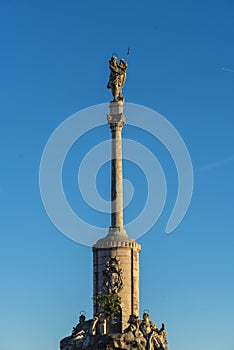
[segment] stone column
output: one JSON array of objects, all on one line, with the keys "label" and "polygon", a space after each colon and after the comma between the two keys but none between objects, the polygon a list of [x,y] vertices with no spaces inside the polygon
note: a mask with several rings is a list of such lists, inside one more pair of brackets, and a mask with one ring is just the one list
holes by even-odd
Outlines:
[{"label": "stone column", "polygon": [[[123,102],[110,102],[110,114],[108,114],[107,119],[111,129],[112,135],[112,170],[111,193],[111,198],[112,202],[111,207],[112,211],[111,216],[111,226],[106,237],[99,240],[93,247],[93,267],[94,271],[93,286],[94,298],[100,292],[105,293],[105,271],[107,262],[112,258],[117,259],[122,275],[123,288],[118,293],[121,299],[121,315],[115,328],[112,332],[123,332],[128,326],[129,317],[134,314],[139,316],[139,254],[141,247],[135,240],[128,237],[123,225],[123,199],[122,176],[122,129],[126,120],[123,111]],[[94,302],[94,314],[101,310]]]},{"label": "stone column", "polygon": [[111,228],[115,229],[119,229],[120,231],[124,231],[123,224],[123,195],[122,172],[122,130],[126,120],[123,111],[123,102],[110,102],[110,114],[108,114],[107,118],[112,134],[112,163],[111,194]]}]

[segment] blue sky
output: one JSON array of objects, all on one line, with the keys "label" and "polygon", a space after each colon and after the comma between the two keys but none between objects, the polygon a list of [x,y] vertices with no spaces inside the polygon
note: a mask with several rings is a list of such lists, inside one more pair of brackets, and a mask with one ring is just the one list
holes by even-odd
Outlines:
[{"label": "blue sky", "polygon": [[[233,252],[234,140],[233,136],[234,86],[234,50],[233,42],[234,28],[234,0],[207,0],[124,2],[99,1],[10,1],[1,2],[0,19],[1,63],[0,67],[1,111],[1,239],[0,258],[1,270],[0,327],[1,331],[0,346],[1,350],[45,350],[58,349],[58,341],[68,334],[76,323],[80,310],[86,310],[88,317],[92,317],[92,253],[90,248],[74,243],[59,232],[50,221],[42,205],[38,182],[40,158],[49,136],[64,119],[83,108],[109,101],[111,96],[106,87],[108,76],[108,60],[113,52],[124,58],[129,45],[131,47],[128,76],[124,92],[127,102],[134,102],[154,109],[166,117],[177,129],[187,145],[194,166],[195,182],[194,194],[188,213],[179,227],[170,236],[163,233],[176,195],[176,173],[171,160],[165,149],[145,133],[137,133],[126,125],[124,133],[130,138],[137,139],[156,153],[166,173],[168,184],[168,195],[165,208],[157,224],[138,241],[142,244],[141,263],[141,310],[149,309],[153,320],[159,325],[164,320],[169,330],[169,349],[233,349],[234,343],[233,334],[234,310]],[[79,149],[74,147],[65,175],[66,191],[76,211],[80,209],[75,200],[75,157],[80,158]],[[98,128],[95,135],[89,135],[81,141],[81,149],[87,149],[96,140],[107,139],[110,135],[107,126]],[[107,165],[100,174],[106,181],[98,181],[103,197],[108,196],[109,170]],[[144,184],[142,193],[138,193],[129,218],[144,204]],[[125,175],[142,183],[142,175],[134,175],[134,166],[125,163]],[[109,217],[96,214],[97,220],[109,227]],[[92,220],[93,216],[84,210],[83,215]]]}]

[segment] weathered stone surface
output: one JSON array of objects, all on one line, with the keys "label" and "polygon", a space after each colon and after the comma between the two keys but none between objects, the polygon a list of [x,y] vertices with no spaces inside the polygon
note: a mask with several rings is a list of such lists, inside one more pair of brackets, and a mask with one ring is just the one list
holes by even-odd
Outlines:
[{"label": "weathered stone surface", "polygon": [[[106,248],[100,249],[95,246],[93,247],[94,269],[94,285],[93,283],[94,298],[99,292],[103,292],[105,283],[105,274],[106,262],[111,258],[116,258],[119,262],[119,267],[121,268],[122,288],[118,293],[121,299],[121,325],[120,330],[122,331],[128,327],[128,322],[130,315],[134,314],[139,315],[139,258],[138,258],[140,246],[138,244],[134,247],[126,247]],[[94,303],[94,314],[96,314],[100,311],[97,305]]]},{"label": "weathered stone surface", "polygon": [[109,349],[130,350],[134,349],[143,350],[168,350],[166,337],[168,333],[164,331],[164,323],[160,329],[149,319],[149,313],[144,313],[142,321],[137,316],[133,315],[129,318],[129,326],[123,333],[96,334],[96,332],[99,328],[97,319],[85,321],[84,315],[80,323],[73,329],[72,335],[61,340],[60,345],[60,350],[79,350],[83,349],[90,350],[104,350]]},{"label": "weathered stone surface", "polygon": [[[121,299],[121,314],[119,320],[120,323],[119,328],[121,332],[128,327],[128,322],[130,315],[134,314],[139,315],[139,254],[141,247],[135,240],[127,236],[123,223],[123,198],[122,175],[122,129],[126,120],[123,111],[123,101],[119,100],[114,102],[110,102],[110,113],[106,116],[112,133],[112,172],[111,195],[111,226],[106,237],[99,240],[93,247],[93,290],[94,300],[99,293],[105,291],[107,292],[105,284],[105,274],[106,264],[109,259],[118,259],[121,272],[122,288],[118,292]],[[98,314],[101,311],[97,304],[94,304],[94,314]],[[112,279],[115,280],[116,277],[113,273]]]},{"label": "weathered stone surface", "polygon": [[123,102],[110,102],[110,114],[108,114],[107,118],[112,134],[112,161],[111,190],[111,227],[114,229],[118,229],[124,233],[123,222],[123,196],[122,173],[122,129],[124,125],[126,120],[123,111]]},{"label": "weathered stone surface", "polygon": [[[67,347],[62,347],[61,350],[82,350],[80,349],[93,350],[131,350],[135,349],[138,350],[146,350],[151,349],[147,346],[147,342],[144,337],[140,336],[136,337],[130,333],[125,334],[119,333],[113,333],[115,334],[98,335],[94,335],[89,337],[89,344],[84,347],[81,345],[67,345]],[[151,348],[153,349],[162,350],[167,349],[163,347],[159,347],[157,348]]]}]

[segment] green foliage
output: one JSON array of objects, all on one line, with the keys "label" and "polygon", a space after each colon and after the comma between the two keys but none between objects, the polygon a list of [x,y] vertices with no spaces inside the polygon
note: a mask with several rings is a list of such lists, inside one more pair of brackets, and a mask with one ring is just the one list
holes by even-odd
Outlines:
[{"label": "green foliage", "polygon": [[112,293],[104,294],[101,292],[99,292],[95,299],[95,303],[103,310],[101,313],[105,318],[106,319],[110,319],[120,314],[121,310],[121,299],[119,295],[115,293]]}]

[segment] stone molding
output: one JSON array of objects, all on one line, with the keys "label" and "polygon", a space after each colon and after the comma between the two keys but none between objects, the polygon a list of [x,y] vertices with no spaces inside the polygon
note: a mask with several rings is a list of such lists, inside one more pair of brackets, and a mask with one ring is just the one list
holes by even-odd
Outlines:
[{"label": "stone molding", "polygon": [[136,249],[139,253],[141,250],[141,245],[134,240],[128,239],[124,240],[118,240],[120,241],[112,240],[108,241],[110,240],[98,241],[94,246],[93,244],[93,249],[97,249],[116,248],[129,248]]}]

